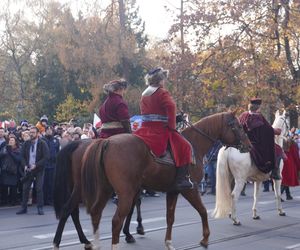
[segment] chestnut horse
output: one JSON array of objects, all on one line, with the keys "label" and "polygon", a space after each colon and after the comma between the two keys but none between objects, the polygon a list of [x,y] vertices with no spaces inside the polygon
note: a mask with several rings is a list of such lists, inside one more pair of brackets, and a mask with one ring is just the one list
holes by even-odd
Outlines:
[{"label": "chestnut horse", "polygon": [[144,142],[139,138],[133,135],[127,134],[122,134],[116,135],[104,140],[95,140],[87,149],[82,160],[83,164],[81,173],[82,195],[88,213],[91,214],[94,234],[94,240],[93,245],[100,250],[99,233],[99,225],[103,209],[110,197],[113,189],[118,196],[118,203],[117,208],[112,220],[112,249],[114,250],[118,248],[120,232],[125,218],[129,212],[132,204],[141,188],[150,189],[158,191],[167,192],[166,198],[167,202],[167,229],[165,237],[165,244],[167,249],[174,249],[171,240],[172,227],[174,222],[174,216],[178,195],[180,192],[184,196],[197,211],[200,215],[202,220],[203,238],[200,243],[204,247],[208,246],[210,232],[208,222],[206,209],[201,200],[198,190],[198,184],[203,176],[203,172],[202,159],[216,140],[220,140],[225,145],[250,147],[250,143],[248,139],[233,112],[225,112],[206,117],[182,131],[182,135],[192,144],[194,150],[196,161],[196,165],[189,168],[190,175],[192,180],[195,184],[193,189],[178,191],[174,190],[174,183],[176,172],[175,167],[170,166],[157,163]]},{"label": "chestnut horse", "polygon": [[[57,164],[55,176],[54,191],[54,207],[56,216],[59,221],[53,242],[54,248],[58,250],[64,227],[67,220],[70,215],[73,221],[81,243],[85,244],[85,249],[92,249],[92,244],[86,237],[82,229],[79,218],[79,205],[81,201],[81,161],[85,151],[92,141],[87,139],[72,142],[65,146],[59,153],[57,157]],[[123,231],[126,237],[126,241],[129,243],[135,242],[134,237],[130,234],[129,229],[131,219],[134,209],[135,204],[137,208],[137,217],[138,225],[136,229],[138,234],[144,235],[144,230],[142,225],[141,210],[140,212],[141,201],[138,196],[136,203],[135,201],[130,212],[126,218],[126,222],[124,225]]]}]

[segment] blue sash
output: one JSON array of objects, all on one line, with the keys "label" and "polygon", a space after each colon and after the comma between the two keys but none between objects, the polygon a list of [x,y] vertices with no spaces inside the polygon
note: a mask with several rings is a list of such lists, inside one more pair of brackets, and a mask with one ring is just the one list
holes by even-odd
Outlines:
[{"label": "blue sash", "polygon": [[162,115],[154,114],[149,114],[147,115],[141,115],[142,122],[166,122],[167,124],[168,120],[168,117]]}]

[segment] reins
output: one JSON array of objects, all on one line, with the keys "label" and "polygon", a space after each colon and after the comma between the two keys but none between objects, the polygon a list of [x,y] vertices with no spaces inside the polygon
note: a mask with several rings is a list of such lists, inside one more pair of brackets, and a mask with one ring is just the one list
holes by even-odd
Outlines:
[{"label": "reins", "polygon": [[185,124],[189,127],[193,129],[202,135],[210,140],[211,140],[214,144],[217,140],[213,138],[206,133],[204,132],[200,129],[195,127],[192,123],[185,120],[184,119],[184,124]]},{"label": "reins", "polygon": [[[211,142],[215,143],[219,140],[217,140],[213,138],[202,130],[194,126],[192,123],[185,120],[183,120],[183,123],[197,132],[211,141]],[[229,147],[233,147],[237,148],[240,152],[249,152],[249,150],[245,148],[241,140],[241,138],[238,138],[239,142],[239,144],[232,144],[228,145],[221,142],[223,146]],[[232,127],[232,125],[231,120],[228,124],[231,128],[234,133],[236,128]]]}]

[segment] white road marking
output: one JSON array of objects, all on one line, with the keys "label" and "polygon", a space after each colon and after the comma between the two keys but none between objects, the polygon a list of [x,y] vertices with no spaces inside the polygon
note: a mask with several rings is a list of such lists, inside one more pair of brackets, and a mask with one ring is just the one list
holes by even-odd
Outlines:
[{"label": "white road marking", "polygon": [[270,204],[275,202],[275,200],[271,200],[273,201],[261,201],[257,203],[260,204],[265,205]]},{"label": "white road marking", "polygon": [[[142,220],[143,225],[144,224],[154,222],[160,221],[164,221],[167,219],[164,217],[158,217],[154,218],[146,219]],[[134,221],[130,223],[134,224],[138,224],[138,222]]]},{"label": "white road marking", "polygon": [[[32,237],[38,239],[42,239],[53,238],[55,235],[55,233],[49,233],[47,234],[35,235]],[[71,230],[67,231],[65,231],[64,230],[63,235],[70,235],[77,234],[77,231],[75,230]],[[85,233],[89,231],[88,230],[83,229],[84,234]]]},{"label": "white road marking", "polygon": [[[153,218],[145,219],[141,222],[144,224],[160,221],[164,221],[167,219],[164,217],[157,217]],[[55,235],[55,233],[49,233],[47,234],[35,235],[32,237],[38,239],[42,239],[53,238]],[[75,230],[71,230],[69,231],[65,231],[64,230],[63,235],[72,235],[77,234],[77,231]],[[83,229],[84,234],[85,233],[89,231],[88,230]],[[134,222],[130,222],[133,224],[138,224],[135,220]]]},{"label": "white road marking", "polygon": [[[287,246],[286,249],[295,249],[296,250],[296,248],[300,249],[300,243],[299,244],[291,245],[291,246]],[[298,248],[299,247],[299,248]]]}]

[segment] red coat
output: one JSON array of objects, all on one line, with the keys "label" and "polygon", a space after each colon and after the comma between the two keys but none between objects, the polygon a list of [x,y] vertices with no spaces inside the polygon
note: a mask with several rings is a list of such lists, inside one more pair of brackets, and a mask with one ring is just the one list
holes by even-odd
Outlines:
[{"label": "red coat", "polygon": [[[101,120],[102,124],[112,122],[119,122],[125,120],[129,120],[130,118],[128,110],[128,106],[127,104],[122,97],[122,96],[112,92],[113,93],[109,93],[109,95],[105,101],[101,106],[99,110],[99,116]],[[107,138],[113,135],[124,133],[126,132],[124,128],[120,128],[106,129],[101,129],[100,136],[102,138]]]},{"label": "red coat", "polygon": [[282,172],[282,185],[287,186],[297,186],[299,185],[298,176],[298,171],[300,171],[300,161],[298,152],[298,148],[296,144],[292,143],[288,151],[285,151],[287,158],[284,162],[284,164]]},{"label": "red coat", "polygon": [[176,131],[176,105],[172,97],[166,89],[159,87],[152,95],[142,96],[140,103],[140,109],[142,115],[148,115],[152,114],[164,116],[168,117],[168,122],[155,121],[151,121],[143,122],[141,128],[136,131],[135,135],[141,138],[149,147],[155,155],[159,157],[163,155],[167,148],[168,142],[170,143],[176,166],[183,166],[192,163],[191,145],[181,134]]}]

